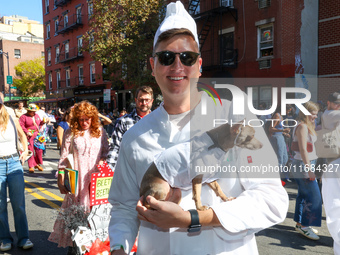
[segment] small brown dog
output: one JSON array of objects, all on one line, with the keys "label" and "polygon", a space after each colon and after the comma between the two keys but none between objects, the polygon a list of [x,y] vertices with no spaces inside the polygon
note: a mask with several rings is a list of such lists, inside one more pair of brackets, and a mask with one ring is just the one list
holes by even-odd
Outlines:
[{"label": "small brown dog", "polygon": [[[226,152],[235,146],[246,148],[250,150],[254,150],[262,148],[262,143],[254,137],[255,133],[255,128],[248,126],[244,126],[241,124],[236,124],[232,126],[225,124],[206,132],[214,143],[214,144],[206,149],[217,147]],[[181,198],[178,196],[172,196],[173,189],[170,186],[163,178],[159,172],[154,162],[148,169],[142,179],[140,190],[140,196],[144,196],[143,204],[148,208],[150,207],[145,200],[148,195],[155,197],[157,200],[168,201],[170,197],[172,202],[179,203]],[[209,208],[202,205],[201,198],[201,191],[203,175],[202,174],[195,177],[192,181],[192,187],[193,197],[197,210],[205,210]],[[229,201],[236,198],[228,198],[223,192],[217,181],[216,180],[209,183],[208,184],[220,198],[224,201]]]}]

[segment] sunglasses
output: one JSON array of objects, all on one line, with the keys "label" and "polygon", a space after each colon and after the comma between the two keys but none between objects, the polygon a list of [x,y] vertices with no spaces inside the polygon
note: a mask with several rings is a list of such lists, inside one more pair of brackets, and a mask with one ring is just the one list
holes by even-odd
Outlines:
[{"label": "sunglasses", "polygon": [[195,64],[200,54],[195,52],[187,51],[186,52],[176,53],[171,51],[162,51],[160,52],[155,53],[155,54],[158,58],[161,65],[168,66],[173,64],[176,58],[176,55],[178,54],[180,59],[181,63],[186,66],[191,66]]}]

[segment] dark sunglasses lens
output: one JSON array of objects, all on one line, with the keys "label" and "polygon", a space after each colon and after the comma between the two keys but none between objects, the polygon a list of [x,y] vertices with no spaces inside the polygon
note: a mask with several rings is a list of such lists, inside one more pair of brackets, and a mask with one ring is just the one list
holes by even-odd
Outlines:
[{"label": "dark sunglasses lens", "polygon": [[175,53],[166,51],[164,52],[160,52],[158,55],[159,60],[161,64],[166,66],[171,65],[174,61],[176,57]]},{"label": "dark sunglasses lens", "polygon": [[183,64],[187,66],[191,66],[194,65],[198,57],[198,54],[197,54],[193,52],[184,52],[180,54],[180,59],[182,63]]}]

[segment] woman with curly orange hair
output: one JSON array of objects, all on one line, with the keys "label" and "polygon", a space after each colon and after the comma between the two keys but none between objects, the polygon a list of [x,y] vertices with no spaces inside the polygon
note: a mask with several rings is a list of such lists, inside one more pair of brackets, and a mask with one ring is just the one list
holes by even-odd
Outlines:
[{"label": "woman with curly orange hair", "polygon": [[[108,139],[106,133],[100,124],[98,116],[98,111],[96,107],[87,101],[83,101],[73,106],[71,113],[72,118],[70,122],[70,128],[65,131],[61,151],[61,157],[59,161],[58,184],[59,189],[62,194],[66,194],[61,208],[62,208],[64,214],[71,205],[77,205],[84,206],[85,211],[90,211],[90,197],[89,190],[92,172],[98,172],[97,165],[103,163],[106,159],[109,148]],[[73,151],[74,164],[73,167],[79,171],[78,191],[78,195],[70,194],[64,185],[64,171],[68,164],[67,156]],[[65,220],[58,217],[54,225],[54,229],[49,238],[50,241],[58,243],[59,248],[60,247],[72,246],[71,235],[70,230],[66,228]]]}]

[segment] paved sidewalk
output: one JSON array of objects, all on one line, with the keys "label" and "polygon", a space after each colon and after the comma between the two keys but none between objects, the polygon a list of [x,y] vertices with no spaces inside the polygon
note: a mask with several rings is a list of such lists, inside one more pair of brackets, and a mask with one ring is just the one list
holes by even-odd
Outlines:
[{"label": "paved sidewalk", "polygon": [[283,223],[276,225],[271,228],[259,232],[256,237],[260,255],[273,255],[271,254],[290,255],[295,254],[299,255],[322,254],[334,254],[333,249],[333,240],[330,235],[326,223],[326,217],[323,207],[322,226],[318,228],[320,240],[316,241],[311,240],[299,234],[295,230],[294,214],[295,208],[295,201],[297,194],[297,184],[293,181],[292,183],[288,183],[285,187],[289,197],[289,209],[286,218]]}]

